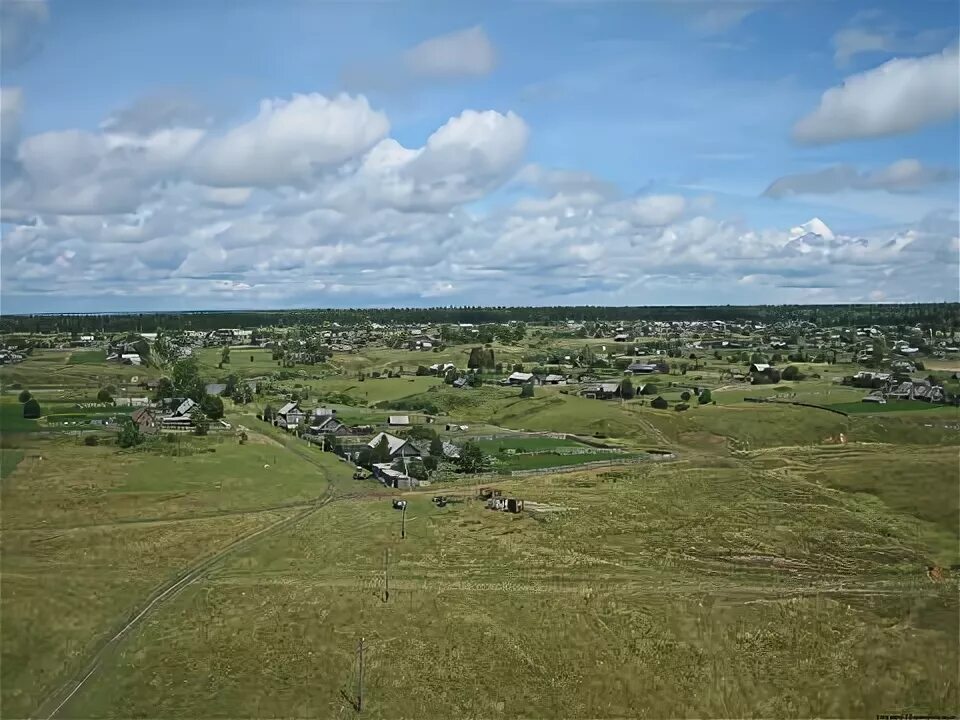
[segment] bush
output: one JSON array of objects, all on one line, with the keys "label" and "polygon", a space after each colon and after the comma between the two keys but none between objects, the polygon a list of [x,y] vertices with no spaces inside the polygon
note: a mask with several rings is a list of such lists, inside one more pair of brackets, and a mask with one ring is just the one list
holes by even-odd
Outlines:
[{"label": "bush", "polygon": [[117,443],[122,448],[127,448],[132,447],[140,443],[143,439],[138,427],[128,417],[118,436]]},{"label": "bush", "polygon": [[18,394],[18,399],[20,403],[26,403],[31,399],[32,395],[29,390],[24,389]]},{"label": "bush", "polygon": [[648,383],[643,386],[640,395],[654,395],[658,393],[658,387],[652,383]]},{"label": "bush", "polygon": [[675,411],[685,411],[689,409],[689,405],[685,403],[679,403],[674,406]]},{"label": "bush", "polygon": [[691,393],[687,391],[683,391],[680,396],[682,401],[685,402],[689,401],[691,398]]},{"label": "bush", "polygon": [[42,417],[42,410],[37,400],[32,397],[26,401],[23,406],[23,417],[27,419],[34,419]]},{"label": "bush", "polygon": [[84,445],[93,447],[99,445],[99,440],[97,436],[93,435],[87,435],[84,439]]},{"label": "bush", "polygon": [[658,409],[669,409],[669,403],[661,396],[659,396],[651,402],[651,407]]},{"label": "bush", "polygon": [[710,389],[704,389],[701,393],[698,398],[698,402],[701,404],[709,404],[712,400],[712,395]]},{"label": "bush", "polygon": [[789,381],[794,381],[803,379],[803,376],[795,365],[790,365],[783,369],[781,376],[782,380]]},{"label": "bush", "polygon": [[102,388],[97,395],[97,401],[104,403],[112,403],[113,401],[111,394],[107,388]]}]

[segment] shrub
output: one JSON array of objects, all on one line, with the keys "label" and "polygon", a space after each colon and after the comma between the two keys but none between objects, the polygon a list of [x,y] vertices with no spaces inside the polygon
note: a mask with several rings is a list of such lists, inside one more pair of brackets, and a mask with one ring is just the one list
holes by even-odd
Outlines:
[{"label": "shrub", "polygon": [[685,402],[689,401],[691,398],[691,393],[687,391],[683,391],[680,396],[682,401]]},{"label": "shrub", "polygon": [[654,384],[648,383],[643,386],[640,395],[654,395],[658,393],[658,387]]},{"label": "shrub", "polygon": [[685,403],[679,403],[674,406],[675,411],[685,411],[689,409],[689,405]]},{"label": "shrub", "polygon": [[102,388],[97,395],[97,402],[108,403],[114,402],[110,392],[107,388]]},{"label": "shrub", "polygon": [[128,418],[124,424],[118,436],[117,442],[120,447],[125,448],[132,447],[140,443],[143,439],[138,427]]},{"label": "shrub", "polygon": [[93,435],[87,435],[84,439],[84,445],[89,446],[95,446],[99,445],[99,440],[97,436]]},{"label": "shrub", "polygon": [[23,404],[23,417],[29,419],[35,419],[42,416],[42,410],[37,400],[31,397]]},{"label": "shrub", "polygon": [[18,399],[20,403],[26,403],[31,399],[32,395],[29,390],[24,389],[18,394]]},{"label": "shrub", "polygon": [[658,409],[668,409],[669,403],[661,396],[659,396],[651,402],[651,407]]},{"label": "shrub", "polygon": [[794,365],[790,365],[782,370],[781,376],[782,380],[789,381],[801,380],[803,377],[798,368]]},{"label": "shrub", "polygon": [[711,402],[712,398],[711,391],[708,389],[704,389],[701,393],[698,398],[698,402],[701,404],[707,404]]}]

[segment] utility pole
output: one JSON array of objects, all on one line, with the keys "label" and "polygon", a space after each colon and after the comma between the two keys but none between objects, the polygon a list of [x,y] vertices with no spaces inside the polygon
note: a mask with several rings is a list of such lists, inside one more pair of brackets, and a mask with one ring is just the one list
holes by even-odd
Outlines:
[{"label": "utility pole", "polygon": [[402,506],[401,521],[401,538],[405,540],[405,515],[406,505]]},{"label": "utility pole", "polygon": [[385,550],[384,571],[384,603],[388,602],[389,598],[389,548]]},{"label": "utility pole", "polygon": [[357,708],[358,712],[362,712],[363,698],[363,674],[364,666],[363,662],[364,638],[360,638],[358,651],[359,657],[358,690]]}]

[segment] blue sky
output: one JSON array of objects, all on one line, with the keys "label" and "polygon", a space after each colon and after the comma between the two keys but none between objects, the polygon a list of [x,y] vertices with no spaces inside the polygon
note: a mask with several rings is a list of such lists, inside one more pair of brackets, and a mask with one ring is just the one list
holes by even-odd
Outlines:
[{"label": "blue sky", "polygon": [[[4,312],[402,304],[814,302],[957,299],[958,9],[956,2],[652,2],[332,3],[309,0],[168,2],[0,0],[3,16],[2,303]],[[816,216],[829,228],[818,235],[801,226]]]}]

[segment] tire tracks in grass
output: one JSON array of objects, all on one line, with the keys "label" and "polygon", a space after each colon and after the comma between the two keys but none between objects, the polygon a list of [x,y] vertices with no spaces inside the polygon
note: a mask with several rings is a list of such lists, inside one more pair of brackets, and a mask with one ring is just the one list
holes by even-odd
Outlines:
[{"label": "tire tracks in grass", "polygon": [[[291,515],[237,538],[215,553],[194,563],[154,589],[140,605],[119,625],[100,641],[92,652],[88,661],[63,684],[44,698],[30,717],[51,720],[77,694],[96,673],[106,659],[132,630],[139,626],[150,613],[194,583],[209,574],[217,565],[230,556],[265,538],[276,534],[310,517],[332,502],[357,497],[358,493],[337,495],[334,481],[328,477],[328,486],[323,494],[309,502],[309,506]],[[308,453],[294,447],[292,443],[284,442],[284,446],[294,454],[318,468],[326,475],[326,468]]]}]

